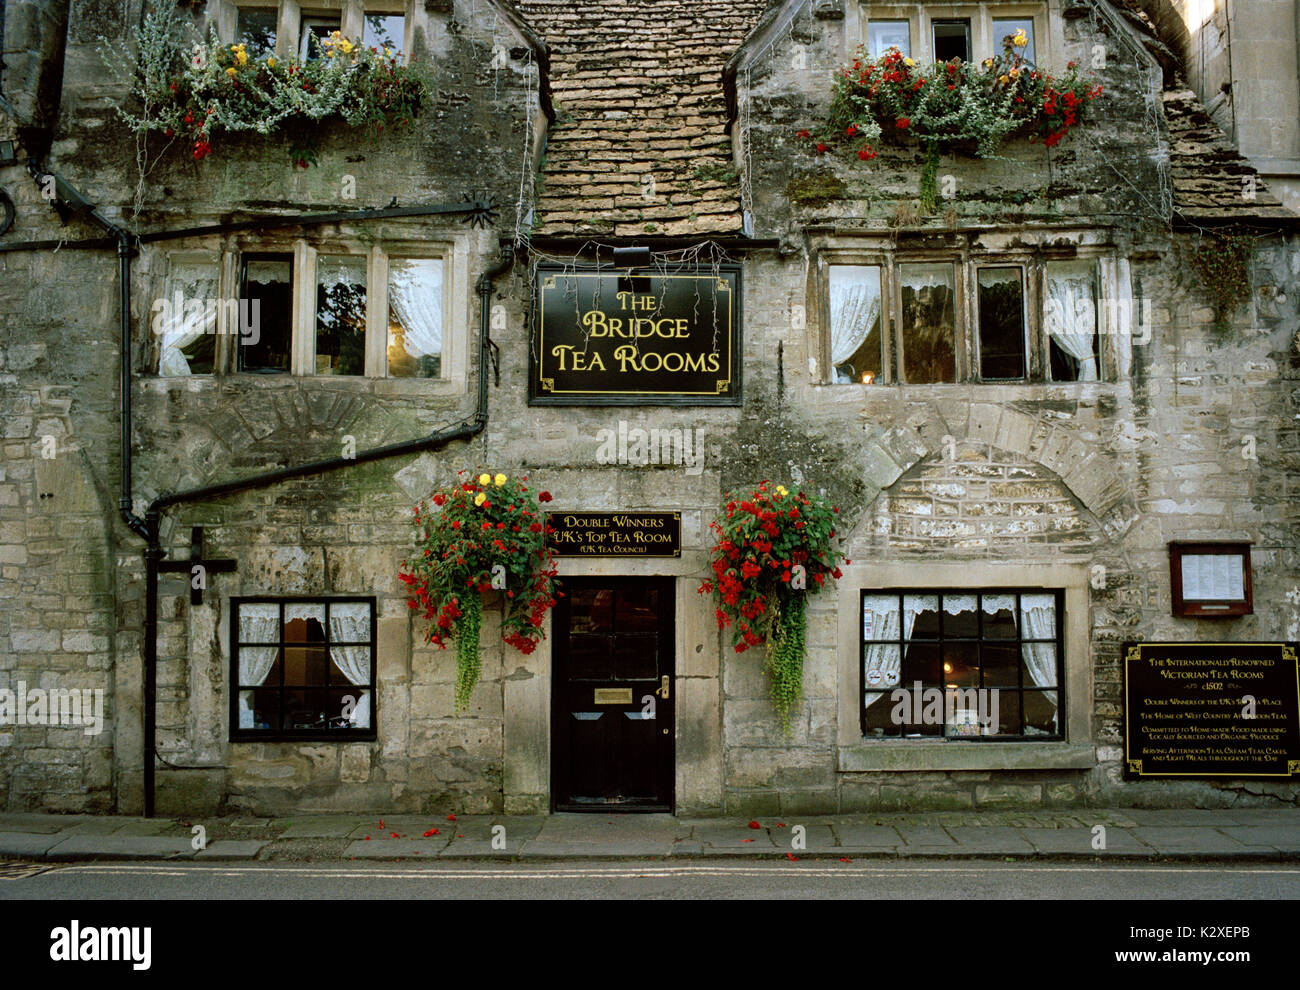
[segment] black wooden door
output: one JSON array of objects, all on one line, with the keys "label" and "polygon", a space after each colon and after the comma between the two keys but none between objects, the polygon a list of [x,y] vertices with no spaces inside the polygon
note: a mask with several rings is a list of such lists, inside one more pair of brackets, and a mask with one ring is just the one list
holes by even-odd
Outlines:
[{"label": "black wooden door", "polygon": [[560,581],[563,592],[554,611],[552,714],[552,809],[558,811],[673,810],[674,587],[672,578],[567,578]]}]

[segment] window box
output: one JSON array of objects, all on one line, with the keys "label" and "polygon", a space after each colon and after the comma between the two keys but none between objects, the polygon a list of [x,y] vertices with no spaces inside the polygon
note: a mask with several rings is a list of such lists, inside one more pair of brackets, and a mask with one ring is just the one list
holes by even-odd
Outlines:
[{"label": "window box", "polygon": [[958,57],[967,62],[976,62],[1002,53],[1002,39],[1024,29],[1029,42],[1023,53],[1028,60],[1046,66],[1049,55],[1047,6],[1042,3],[974,3],[885,4],[859,2],[857,6],[857,42],[866,46],[868,53],[875,57],[894,46],[923,65]]}]

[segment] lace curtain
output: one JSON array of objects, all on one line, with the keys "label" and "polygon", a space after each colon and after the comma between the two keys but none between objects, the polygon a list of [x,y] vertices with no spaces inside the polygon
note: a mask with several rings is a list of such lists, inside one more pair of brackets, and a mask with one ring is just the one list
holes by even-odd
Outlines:
[{"label": "lace curtain", "polygon": [[[353,685],[368,685],[370,681],[372,648],[370,644],[370,608],[363,603],[331,604],[329,620],[331,648],[331,659]],[[368,728],[370,724],[371,701],[369,690],[364,690],[357,693],[357,702],[352,712],[351,721],[353,728]]]},{"label": "lace curtain", "polygon": [[[391,313],[400,328],[406,353],[412,357],[441,355],[442,345],[442,261],[438,259],[394,259],[390,262],[389,277],[389,302]],[[390,347],[398,333],[390,327]]]},{"label": "lace curtain", "polygon": [[[239,688],[259,686],[265,681],[279,653],[279,646],[257,646],[244,644],[276,642],[281,638],[279,606],[272,604],[244,604],[239,608]],[[251,702],[253,691],[239,690],[239,728],[255,728],[254,713]]]},{"label": "lace curtain", "polygon": [[[1045,639],[1054,640],[1056,636],[1056,600],[1054,595],[1027,595],[1021,595],[1021,619],[1022,639]],[[1056,659],[1054,642],[1024,642],[1022,646],[1022,655],[1025,666],[1035,685],[1039,687],[1056,686]],[[1059,708],[1057,691],[1042,691],[1043,698],[1051,703],[1055,708]]]},{"label": "lace curtain", "polygon": [[1048,329],[1052,339],[1069,355],[1079,362],[1078,381],[1098,381],[1097,359],[1094,352],[1097,326],[1093,271],[1091,265],[1049,266],[1047,279],[1048,297]]},{"label": "lace curtain", "polygon": [[860,349],[878,320],[880,313],[880,269],[872,266],[832,266],[830,270],[830,335],[832,368],[842,364]]},{"label": "lace curtain", "polygon": [[[206,333],[215,333],[219,306],[217,298],[218,284],[217,270],[215,264],[196,262],[173,264],[165,283],[166,310],[162,312],[159,372],[160,376],[185,376],[191,373],[188,361],[183,351]],[[178,297],[182,305],[177,306]]]}]

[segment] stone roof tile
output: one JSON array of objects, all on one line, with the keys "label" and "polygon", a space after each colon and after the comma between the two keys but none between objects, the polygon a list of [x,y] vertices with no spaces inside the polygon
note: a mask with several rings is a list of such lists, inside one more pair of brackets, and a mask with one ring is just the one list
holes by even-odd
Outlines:
[{"label": "stone roof tile", "polygon": [[535,232],[543,234],[612,233],[623,237],[651,233],[678,235],[738,233],[743,229],[738,183],[732,163],[722,79],[723,65],[762,16],[768,0],[589,0],[577,9],[571,0],[517,0],[516,5],[550,49],[550,80],[558,117],[549,134]]}]

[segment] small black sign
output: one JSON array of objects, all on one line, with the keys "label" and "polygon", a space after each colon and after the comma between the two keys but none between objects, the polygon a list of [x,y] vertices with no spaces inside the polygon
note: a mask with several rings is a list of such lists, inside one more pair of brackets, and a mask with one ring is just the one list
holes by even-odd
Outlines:
[{"label": "small black sign", "polygon": [[681,551],[680,512],[631,512],[625,513],[549,512],[547,521],[552,530],[548,542],[557,557],[583,557],[604,556],[627,557],[679,557]]},{"label": "small black sign", "polygon": [[1295,643],[1128,643],[1124,662],[1125,722],[1125,777],[1287,777],[1300,774],[1300,672]]},{"label": "small black sign", "polygon": [[530,402],[534,404],[603,405],[740,405],[740,271],[737,265],[692,268],[686,272],[653,269],[587,270],[538,265],[533,336],[530,352]]}]

